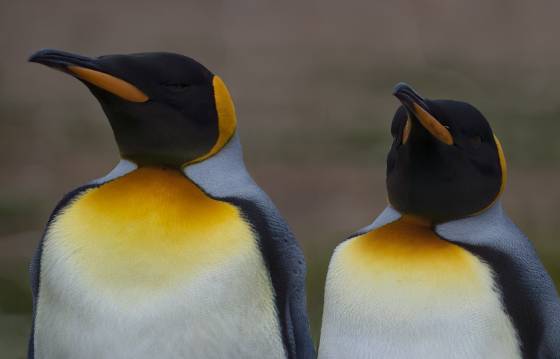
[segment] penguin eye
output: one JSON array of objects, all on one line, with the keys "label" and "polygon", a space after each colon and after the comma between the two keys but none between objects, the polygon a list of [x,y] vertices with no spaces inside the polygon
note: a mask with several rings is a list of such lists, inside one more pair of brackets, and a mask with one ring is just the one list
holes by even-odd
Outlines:
[{"label": "penguin eye", "polygon": [[175,91],[179,91],[184,90],[190,87],[190,84],[184,83],[162,83],[163,86],[170,89]]}]

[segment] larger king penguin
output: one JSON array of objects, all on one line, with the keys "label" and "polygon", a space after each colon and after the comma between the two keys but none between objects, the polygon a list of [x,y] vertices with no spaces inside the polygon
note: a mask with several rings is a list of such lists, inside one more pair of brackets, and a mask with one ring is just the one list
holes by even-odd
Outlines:
[{"label": "larger king penguin", "polygon": [[192,59],[172,53],[148,53],[91,58],[53,50],[41,50],[29,60],[63,71],[82,81],[99,101],[111,124],[123,160],[108,175],[70,192],[54,210],[32,264],[33,326],[29,346],[29,358],[311,358],[314,351],[309,334],[304,291],[305,266],[301,251],[292,235],[270,200],[252,180],[244,167],[236,126],[234,107],[227,89],[220,78]]},{"label": "larger king penguin", "polygon": [[556,289],[528,240],[504,213],[499,198],[506,182],[506,165],[501,146],[482,114],[472,106],[464,102],[424,99],[406,84],[398,84],[393,94],[403,103],[394,116],[391,131],[394,138],[387,160],[387,185],[389,205],[375,221],[338,246],[331,260],[327,279],[319,358],[389,358],[470,359],[477,358],[510,359],[560,358],[560,303]]}]

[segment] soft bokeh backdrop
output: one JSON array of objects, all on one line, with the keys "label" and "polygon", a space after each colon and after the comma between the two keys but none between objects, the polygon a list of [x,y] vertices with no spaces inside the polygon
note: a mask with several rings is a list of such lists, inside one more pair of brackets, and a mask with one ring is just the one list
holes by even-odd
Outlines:
[{"label": "soft bokeh backdrop", "polygon": [[270,194],[296,233],[308,259],[309,307],[315,336],[318,332],[322,307],[322,288],[331,251],[347,234],[370,222],[385,205],[384,157],[390,143],[389,124],[398,102],[390,95],[393,84],[406,80],[428,97],[461,99],[474,104],[486,114],[505,146],[511,173],[504,204],[513,219],[532,239],[549,270],[560,281],[560,185],[560,98],[560,50],[558,44],[560,2],[492,1],[477,0],[467,1],[285,1],[227,0],[183,1],[27,1],[0,2],[0,253],[0,352],[3,357],[23,358],[30,320],[30,294],[26,267],[52,208],[65,192],[109,171],[118,158],[110,127],[95,99],[80,82],[38,65],[26,63],[27,56],[39,48],[50,47],[90,55],[164,50],[182,53],[198,59],[226,81],[235,99],[247,165],[259,184]]}]

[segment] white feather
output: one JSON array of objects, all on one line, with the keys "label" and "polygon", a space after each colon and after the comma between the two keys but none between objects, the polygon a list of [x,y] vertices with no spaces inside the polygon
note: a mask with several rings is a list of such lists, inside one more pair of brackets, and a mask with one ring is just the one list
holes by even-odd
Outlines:
[{"label": "white feather", "polygon": [[155,293],[138,291],[135,296],[119,296],[97,290],[85,282],[72,262],[72,254],[59,245],[55,233],[49,233],[45,245],[42,259],[41,286],[36,319],[36,358],[78,358],[117,358],[190,358],[194,359],[231,358],[284,358],[284,352],[275,312],[272,291],[266,268],[258,251],[230,257],[228,262],[217,266],[192,280],[185,281],[167,291]]}]

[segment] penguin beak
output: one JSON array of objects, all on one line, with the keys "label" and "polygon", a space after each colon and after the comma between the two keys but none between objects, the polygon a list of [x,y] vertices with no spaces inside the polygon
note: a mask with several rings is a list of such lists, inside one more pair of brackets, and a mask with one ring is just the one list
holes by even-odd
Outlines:
[{"label": "penguin beak", "polygon": [[150,100],[147,95],[135,86],[124,80],[114,76],[102,70],[97,60],[92,58],[51,49],[44,49],[33,54],[28,61],[42,64],[69,74],[88,84],[95,86],[128,101],[141,103]]},{"label": "penguin beak", "polygon": [[426,101],[410,86],[404,83],[398,83],[394,89],[393,94],[403,105],[407,110],[409,114],[403,133],[403,143],[407,143],[411,130],[411,117],[417,119],[420,124],[434,137],[440,141],[448,145],[452,145],[454,141],[452,136],[448,129],[439,122],[429,111]]}]

